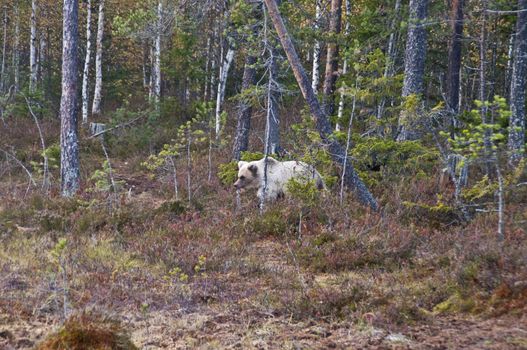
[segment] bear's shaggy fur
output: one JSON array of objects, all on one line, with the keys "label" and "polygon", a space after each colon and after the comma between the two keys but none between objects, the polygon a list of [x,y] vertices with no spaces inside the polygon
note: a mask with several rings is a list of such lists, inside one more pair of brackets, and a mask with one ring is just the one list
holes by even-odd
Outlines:
[{"label": "bear's shaggy fur", "polygon": [[[297,161],[291,161],[281,162],[276,160],[271,157],[267,157],[267,183],[266,200],[274,200],[287,194],[286,184],[292,178],[299,180],[310,180],[314,179],[317,188],[321,190],[325,188],[324,182],[321,176],[315,168],[305,163]],[[256,188],[258,197],[262,201],[264,194],[264,175],[265,157],[260,160],[250,162],[240,161],[238,164],[238,177],[234,185],[237,189],[242,190]]]}]

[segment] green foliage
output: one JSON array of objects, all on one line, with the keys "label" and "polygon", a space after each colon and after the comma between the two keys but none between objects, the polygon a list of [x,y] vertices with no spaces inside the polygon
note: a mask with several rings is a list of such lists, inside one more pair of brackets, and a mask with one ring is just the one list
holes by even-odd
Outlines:
[{"label": "green foliage", "polygon": [[261,215],[255,217],[251,220],[245,223],[250,231],[259,236],[274,236],[278,237],[282,236],[287,233],[292,229],[292,222],[289,222],[287,217],[284,214],[283,209],[275,206],[267,210]]},{"label": "green foliage", "polygon": [[365,181],[371,185],[376,184],[387,175],[412,174],[429,171],[438,159],[439,155],[437,150],[425,146],[419,141],[410,141],[398,142],[391,139],[387,139],[374,137],[363,138],[357,139],[351,154],[358,168],[358,172]]},{"label": "green foliage", "polygon": [[111,168],[107,159],[102,164],[102,168],[94,171],[90,177],[90,181],[92,181],[94,185],[93,189],[89,189],[88,191],[103,192],[103,193],[110,192],[111,190],[115,191],[119,191],[120,187],[126,182],[122,181],[114,181],[116,188],[112,189],[112,184],[110,176],[111,176]]},{"label": "green foliage", "polygon": [[[47,157],[48,163],[48,167],[49,171],[60,168],[60,148],[59,144],[53,144],[40,153],[43,158]],[[30,163],[33,168],[39,175],[43,175],[43,160],[37,162],[32,160]]]},{"label": "green foliage", "polygon": [[[486,102],[476,101],[476,105],[479,109],[472,110],[465,122],[465,126],[459,135],[454,139],[450,138],[448,134],[443,131],[442,136],[447,137],[452,148],[456,153],[464,155],[468,160],[473,162],[485,159],[489,159],[492,155],[487,153],[490,151],[495,154],[502,152],[507,140],[508,130],[507,123],[511,113],[505,99],[499,96],[495,96],[493,102],[485,101]],[[491,121],[487,123],[481,122],[481,109],[487,109],[491,117]],[[490,150],[486,150],[485,139],[488,139],[490,146]]]},{"label": "green foliage", "polygon": [[325,183],[329,187],[333,187],[338,180],[338,176],[333,165],[334,163],[328,151],[324,148],[319,146],[321,143],[321,139],[319,134],[316,130],[313,120],[309,117],[305,117],[302,122],[291,126],[291,130],[293,131],[293,139],[297,145],[295,152],[298,156],[294,158],[316,168],[321,175]]},{"label": "green foliage", "polygon": [[[222,184],[226,186],[231,185],[236,181],[238,174],[238,161],[232,161],[228,163],[224,163],[219,165],[218,176]],[[249,162],[254,161],[261,160],[264,156],[264,154],[259,152],[254,152],[242,151],[241,154],[241,160]]]},{"label": "green foliage", "polygon": [[459,209],[446,205],[442,200],[440,196],[436,205],[428,205],[419,203],[403,202],[403,205],[406,206],[408,219],[415,223],[440,229],[439,228],[446,226],[463,223],[464,221]]},{"label": "green foliage", "polygon": [[320,196],[320,190],[317,188],[315,180],[291,178],[286,184],[286,188],[288,192],[292,197],[297,199],[301,201],[304,206],[310,207],[314,206],[319,202]]}]

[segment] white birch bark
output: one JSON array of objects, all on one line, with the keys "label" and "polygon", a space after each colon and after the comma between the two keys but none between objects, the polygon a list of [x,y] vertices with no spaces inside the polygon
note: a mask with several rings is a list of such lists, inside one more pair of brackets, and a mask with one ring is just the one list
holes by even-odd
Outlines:
[{"label": "white birch bark", "polygon": [[[344,95],[341,91],[340,96],[339,105],[338,109],[336,127],[336,131],[340,131],[341,127],[340,126],[340,120],[342,119],[344,107]],[[350,0],[346,0],[345,2],[346,16],[345,35],[348,36],[350,31],[350,28],[349,17],[351,13],[351,5]],[[348,60],[345,56],[344,60],[342,72],[343,75],[347,74],[348,66]]]},{"label": "white birch bark", "polygon": [[34,92],[36,88],[37,80],[38,69],[37,64],[37,23],[36,19],[37,5],[37,0],[32,0],[31,5],[30,31],[30,75],[29,88],[30,92]]},{"label": "white birch bark", "polygon": [[86,52],[84,66],[83,74],[82,91],[82,123],[85,124],[88,122],[89,106],[89,75],[91,55],[91,41],[92,33],[91,29],[92,7],[92,0],[87,0],[87,8],[86,31]]},{"label": "white birch bark", "polygon": [[157,8],[157,28],[156,35],[154,43],[154,56],[153,73],[154,77],[153,82],[153,98],[157,110],[159,101],[161,94],[161,47],[162,25],[163,5],[161,0],[159,0]]},{"label": "white birch bark", "polygon": [[105,11],[104,7],[105,5],[105,0],[100,0],[98,12],[98,23],[96,45],[96,53],[95,66],[96,74],[94,95],[92,109],[92,114],[99,115],[101,112],[102,88],[103,84],[102,61],[103,49],[104,23]]},{"label": "white birch bark", "polygon": [[5,72],[5,68],[7,41],[7,25],[8,21],[7,12],[7,6],[4,6],[3,34],[3,39],[2,56],[0,72],[0,92],[4,93],[4,87],[6,80]]},{"label": "white birch bark", "polygon": [[207,102],[208,96],[208,84],[209,68],[210,64],[211,48],[211,40],[209,36],[207,39],[207,46],[205,68],[205,77],[203,93],[203,100]]},{"label": "white birch bark", "polygon": [[15,92],[19,92],[20,88],[20,81],[19,56],[20,30],[19,9],[18,4],[15,4],[14,10],[15,14],[15,28],[14,30],[15,34],[13,52],[13,60],[14,80],[14,84]]},{"label": "white birch bark", "polygon": [[[319,40],[316,40],[314,45],[313,54],[312,77],[312,87],[313,91],[317,92],[320,79],[319,66],[320,68],[320,57],[321,45]],[[314,28],[315,32],[319,30],[321,17],[321,9],[320,0],[316,0],[316,6],[315,21]]]},{"label": "white birch bark", "polygon": [[221,113],[223,101],[224,100],[226,84],[229,70],[234,59],[235,51],[232,47],[229,47],[222,66],[220,70],[218,85],[216,103],[215,128],[216,139],[218,138],[220,133],[221,125]]},{"label": "white birch bark", "polygon": [[43,82],[44,72],[45,71],[47,62],[46,63],[47,57],[47,39],[45,34],[40,32],[39,39],[38,64],[38,82]]}]

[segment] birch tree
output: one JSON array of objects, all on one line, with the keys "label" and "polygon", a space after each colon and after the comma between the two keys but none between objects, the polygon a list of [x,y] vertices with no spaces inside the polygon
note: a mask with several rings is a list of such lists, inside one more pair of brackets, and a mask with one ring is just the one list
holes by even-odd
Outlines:
[{"label": "birch tree", "polygon": [[78,46],[78,0],[64,0],[63,7],[63,43],[62,66],[62,92],[60,109],[61,125],[60,135],[61,161],[61,192],[63,197],[71,197],[76,193],[80,185],[79,152],[77,126],[77,115],[78,109],[77,102],[77,74],[78,56],[77,52]]},{"label": "birch tree", "polygon": [[103,52],[104,23],[105,19],[105,0],[99,0],[98,17],[98,22],[96,44],[95,72],[95,85],[93,101],[92,110],[92,115],[100,115],[101,113],[102,90],[103,84],[102,62]]},{"label": "birch tree", "polygon": [[374,210],[378,210],[378,204],[372,195],[357,174],[353,166],[349,160],[345,150],[333,135],[333,130],[326,114],[321,107],[314,92],[289,35],[280,14],[275,0],[264,0],[270,17],[280,40],[303,96],[309,107],[318,131],[323,143],[327,148],[334,161],[344,166],[345,170],[344,182],[346,186],[353,189],[361,203],[368,206]]},{"label": "birch tree", "polygon": [[409,18],[407,39],[405,53],[405,67],[402,97],[407,98],[414,95],[418,101],[418,106],[416,106],[415,115],[406,110],[401,113],[399,120],[399,132],[397,138],[398,141],[405,141],[417,138],[416,127],[415,119],[422,111],[422,96],[424,92],[424,72],[427,46],[425,25],[424,21],[426,20],[428,7],[428,0],[410,0],[409,9]]},{"label": "birch tree", "polygon": [[20,71],[19,67],[20,61],[19,57],[20,29],[19,7],[18,2],[15,2],[14,8],[15,22],[14,35],[13,58],[13,64],[14,85],[15,93],[19,92],[20,88]]},{"label": "birch tree", "polygon": [[31,3],[30,31],[30,73],[29,88],[30,92],[34,92],[36,88],[38,74],[37,59],[37,18],[36,20],[37,12],[37,0],[32,0]]},{"label": "birch tree", "polygon": [[338,73],[338,62],[339,48],[335,37],[340,34],[341,28],[342,6],[342,0],[331,0],[331,8],[329,26],[329,32],[333,36],[327,44],[327,51],[325,75],[323,88],[324,100],[324,107],[327,115],[333,115],[334,111],[334,96],[333,96]]},{"label": "birch tree", "polygon": [[83,74],[82,91],[82,123],[86,124],[88,120],[89,108],[89,77],[91,54],[91,47],[92,33],[91,29],[92,9],[92,0],[87,0],[86,7],[87,7],[86,28],[86,52],[84,66]]},{"label": "birch tree", "polygon": [[460,92],[460,73],[462,61],[462,45],[464,22],[464,0],[453,0],[451,6],[451,16],[450,16],[452,32],[450,41],[448,67],[447,78],[447,100],[448,108],[452,114],[452,127],[456,126],[456,115],[459,111],[460,107],[460,102],[459,98]]},{"label": "birch tree", "polygon": [[0,72],[0,93],[4,93],[4,86],[6,83],[6,66],[7,44],[7,26],[8,22],[7,11],[7,7],[8,6],[4,5],[3,10],[3,37],[2,54]]},{"label": "birch tree", "polygon": [[518,162],[524,156],[525,144],[526,108],[527,70],[527,0],[518,0],[518,8],[515,43],[511,81],[511,89],[510,102],[511,110],[509,136],[509,143],[508,145],[510,153],[509,159],[513,164]]},{"label": "birch tree", "polygon": [[222,64],[220,68],[218,82],[216,101],[215,120],[215,134],[218,139],[221,127],[221,114],[223,101],[224,101],[226,85],[229,71],[233,61],[235,53],[235,50],[231,39],[227,38],[228,45],[228,49]]},{"label": "birch tree", "polygon": [[[314,44],[313,53],[312,76],[312,83],[311,83],[313,91],[317,92],[319,83],[320,75],[319,71],[320,67],[320,63],[321,45],[320,40],[316,39]],[[321,0],[315,0],[316,2],[314,30],[317,35],[320,28],[321,14]]]},{"label": "birch tree", "polygon": [[[343,91],[342,93],[341,91],[340,96],[338,111],[337,116],[336,130],[340,132],[340,125],[339,123],[342,118],[344,109],[345,100]],[[346,18],[345,30],[344,32],[347,37],[350,31],[350,23],[351,5],[350,0],[345,0]],[[343,75],[347,74],[348,64],[348,60],[346,56],[344,59],[342,71]]]},{"label": "birch tree", "polygon": [[153,85],[153,97],[156,108],[159,108],[159,102],[161,95],[161,42],[162,38],[163,18],[163,5],[162,0],[159,0],[157,7],[156,17],[157,17],[156,33],[154,41],[153,54],[153,65],[152,78],[151,82]]}]

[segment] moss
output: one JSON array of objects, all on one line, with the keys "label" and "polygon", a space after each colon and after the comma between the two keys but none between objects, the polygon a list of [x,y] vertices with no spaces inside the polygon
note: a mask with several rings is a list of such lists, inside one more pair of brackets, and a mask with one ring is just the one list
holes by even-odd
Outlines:
[{"label": "moss", "polygon": [[451,296],[446,300],[438,304],[433,308],[433,312],[437,314],[453,313],[464,312],[471,312],[476,309],[477,303],[473,298],[469,297],[464,297],[458,292],[457,292]]},{"label": "moss", "polygon": [[127,334],[118,322],[109,320],[102,317],[89,314],[83,314],[69,318],[60,330],[50,336],[35,348],[38,350],[96,350],[133,350],[138,349],[132,342]]}]

